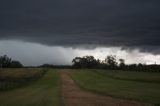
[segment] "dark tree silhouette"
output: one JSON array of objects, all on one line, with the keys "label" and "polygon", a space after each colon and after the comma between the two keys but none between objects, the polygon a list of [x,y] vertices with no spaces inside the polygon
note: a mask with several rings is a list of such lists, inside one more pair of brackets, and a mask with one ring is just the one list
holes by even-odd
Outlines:
[{"label": "dark tree silhouette", "polygon": [[116,61],[116,56],[114,55],[109,55],[111,56],[107,56],[105,59],[106,64],[110,67],[112,68],[116,67],[118,63]]},{"label": "dark tree silhouette", "polygon": [[76,57],[72,60],[73,66],[73,67],[78,68],[82,68],[82,58],[80,57]]},{"label": "dark tree silhouette", "polygon": [[11,58],[10,58],[6,55],[2,56],[0,56],[0,67],[2,68],[6,68],[11,66],[12,60]]},{"label": "dark tree silhouette", "polygon": [[11,66],[13,68],[22,68],[24,66],[18,61],[12,61]]},{"label": "dark tree silhouette", "polygon": [[119,62],[119,64],[120,68],[124,68],[125,66],[125,60],[123,59],[119,59],[120,64]]},{"label": "dark tree silhouette", "polygon": [[11,58],[10,58],[6,55],[2,56],[0,56],[0,67],[3,68],[20,68],[24,66],[18,61],[13,60],[13,62]]},{"label": "dark tree silhouette", "polygon": [[99,58],[97,61],[93,56],[85,56],[83,57],[75,57],[72,61],[74,69],[75,68],[97,68],[100,63],[100,62]]},{"label": "dark tree silhouette", "polygon": [[125,64],[125,60],[123,59],[119,59],[119,67],[116,59],[116,56],[114,55],[110,55],[106,57],[105,60],[102,61],[102,60],[97,59],[97,60],[92,56],[76,57],[72,60],[72,64],[73,62],[72,68],[90,68],[105,69],[121,70],[128,71],[147,71],[156,72],[160,72],[160,65],[153,64],[151,65],[147,65],[139,63],[140,64]]}]

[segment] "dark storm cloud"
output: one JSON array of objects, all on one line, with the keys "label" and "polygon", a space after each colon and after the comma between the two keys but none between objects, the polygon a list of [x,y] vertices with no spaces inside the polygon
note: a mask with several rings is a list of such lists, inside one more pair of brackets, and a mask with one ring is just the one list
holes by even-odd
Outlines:
[{"label": "dark storm cloud", "polygon": [[160,53],[159,47],[160,47],[160,0],[6,0],[0,2],[0,39],[17,39],[27,41],[40,43],[50,45],[74,46],[87,45],[110,46],[120,46],[128,48],[139,48],[144,51],[156,53]]}]

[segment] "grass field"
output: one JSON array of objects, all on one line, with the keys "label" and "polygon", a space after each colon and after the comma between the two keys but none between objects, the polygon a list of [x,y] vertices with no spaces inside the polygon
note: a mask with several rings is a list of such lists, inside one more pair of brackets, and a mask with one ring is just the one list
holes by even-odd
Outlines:
[{"label": "grass field", "polygon": [[9,90],[14,88],[19,87],[23,85],[25,85],[30,82],[31,82],[40,78],[45,74],[46,70],[44,69],[34,69],[24,68],[22,69],[4,69],[2,70],[1,68],[0,73],[0,91],[5,90]]},{"label": "grass field", "polygon": [[60,85],[60,81],[59,76],[56,71],[55,71],[51,70],[53,71],[48,71],[44,76],[36,81],[30,83],[29,85],[14,89],[13,90],[0,92],[0,106],[61,106],[62,102],[61,100]]},{"label": "grass field", "polygon": [[78,71],[72,71],[72,77],[80,87],[84,89],[89,90],[105,95],[110,95],[114,97],[127,98],[136,100],[141,101],[152,103],[158,105],[160,105],[160,73],[139,72],[130,72],[120,71],[116,71],[92,70],[80,70]]},{"label": "grass field", "polygon": [[126,71],[116,70],[118,71],[112,70],[114,71],[110,70],[109,71],[103,70],[95,70],[94,71],[98,73],[96,74],[100,74],[106,77],[110,77],[116,79],[126,80],[137,81],[142,82],[146,82],[150,83],[148,82],[155,83],[160,83],[160,73],[152,72],[140,72],[130,71]]},{"label": "grass field", "polygon": [[[144,102],[153,104],[160,105],[160,73],[146,72],[139,72],[121,71],[99,70],[64,70],[66,71],[70,71],[72,77],[78,86],[79,85],[83,90],[90,91],[91,91],[96,94],[105,95],[125,99],[131,99]],[[12,81],[17,82],[21,84],[23,84],[23,86],[18,86],[13,89],[4,90],[0,90],[0,106],[61,106],[66,105],[63,102],[64,97],[62,97],[62,92],[60,75],[62,74],[58,73],[59,68],[58,70],[49,69],[44,75],[44,70],[40,69],[8,69],[6,70],[1,70],[0,73],[0,85],[2,85],[1,81],[2,82],[7,84],[11,84]],[[36,78],[36,80],[30,80],[30,78],[32,79]]]}]

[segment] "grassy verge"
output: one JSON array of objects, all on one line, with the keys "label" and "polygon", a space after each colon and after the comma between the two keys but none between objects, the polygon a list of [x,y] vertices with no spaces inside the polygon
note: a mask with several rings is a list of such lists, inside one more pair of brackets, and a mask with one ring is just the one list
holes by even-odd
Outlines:
[{"label": "grassy verge", "polygon": [[[158,83],[154,83],[148,82],[150,83],[139,81],[123,80],[111,77],[108,77],[104,75],[104,74],[108,74],[103,72],[103,75],[102,74],[98,74],[92,70],[80,70],[78,71],[72,71],[72,76],[73,78],[79,86],[87,90],[90,90],[104,95],[108,95],[116,97],[123,98],[132,99],[140,101],[148,102],[150,103],[159,105],[160,103],[160,84]],[[136,74],[132,76],[135,76],[136,78],[137,72]],[[141,75],[143,76],[143,74]],[[153,75],[152,77],[154,77]],[[143,77],[141,78],[143,79]]]},{"label": "grassy verge", "polygon": [[10,91],[0,92],[0,101],[1,101],[0,105],[3,106],[61,106],[62,100],[61,102],[60,85],[59,86],[60,82],[59,76],[56,71],[51,71],[53,70],[49,71],[42,77],[42,78],[38,80],[33,82],[33,83],[23,87],[15,89]]},{"label": "grassy verge", "polygon": [[46,70],[44,69],[29,69],[22,68],[18,69],[6,69],[0,70],[0,91],[8,90],[19,87],[23,85],[25,85],[31,82],[40,78],[45,74]]},{"label": "grassy verge", "polygon": [[94,70],[93,71],[98,73],[96,74],[100,74],[104,76],[105,77],[110,77],[115,79],[126,80],[136,81],[141,82],[145,82],[150,83],[148,82],[155,83],[160,83],[160,73],[158,72],[138,72],[128,71],[124,71],[116,70],[118,71],[112,70],[106,70],[108,71],[104,70]]}]

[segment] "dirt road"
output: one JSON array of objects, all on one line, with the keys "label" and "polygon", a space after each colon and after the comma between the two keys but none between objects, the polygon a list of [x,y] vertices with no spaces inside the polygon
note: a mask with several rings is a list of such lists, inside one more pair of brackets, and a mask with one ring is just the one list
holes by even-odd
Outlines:
[{"label": "dirt road", "polygon": [[65,106],[151,106],[151,105],[130,100],[119,99],[108,96],[104,96],[96,94],[96,93],[85,91],[79,88],[72,79],[69,74],[71,74],[66,70],[62,70],[61,69],[60,74],[62,81],[62,88],[63,98]]}]

